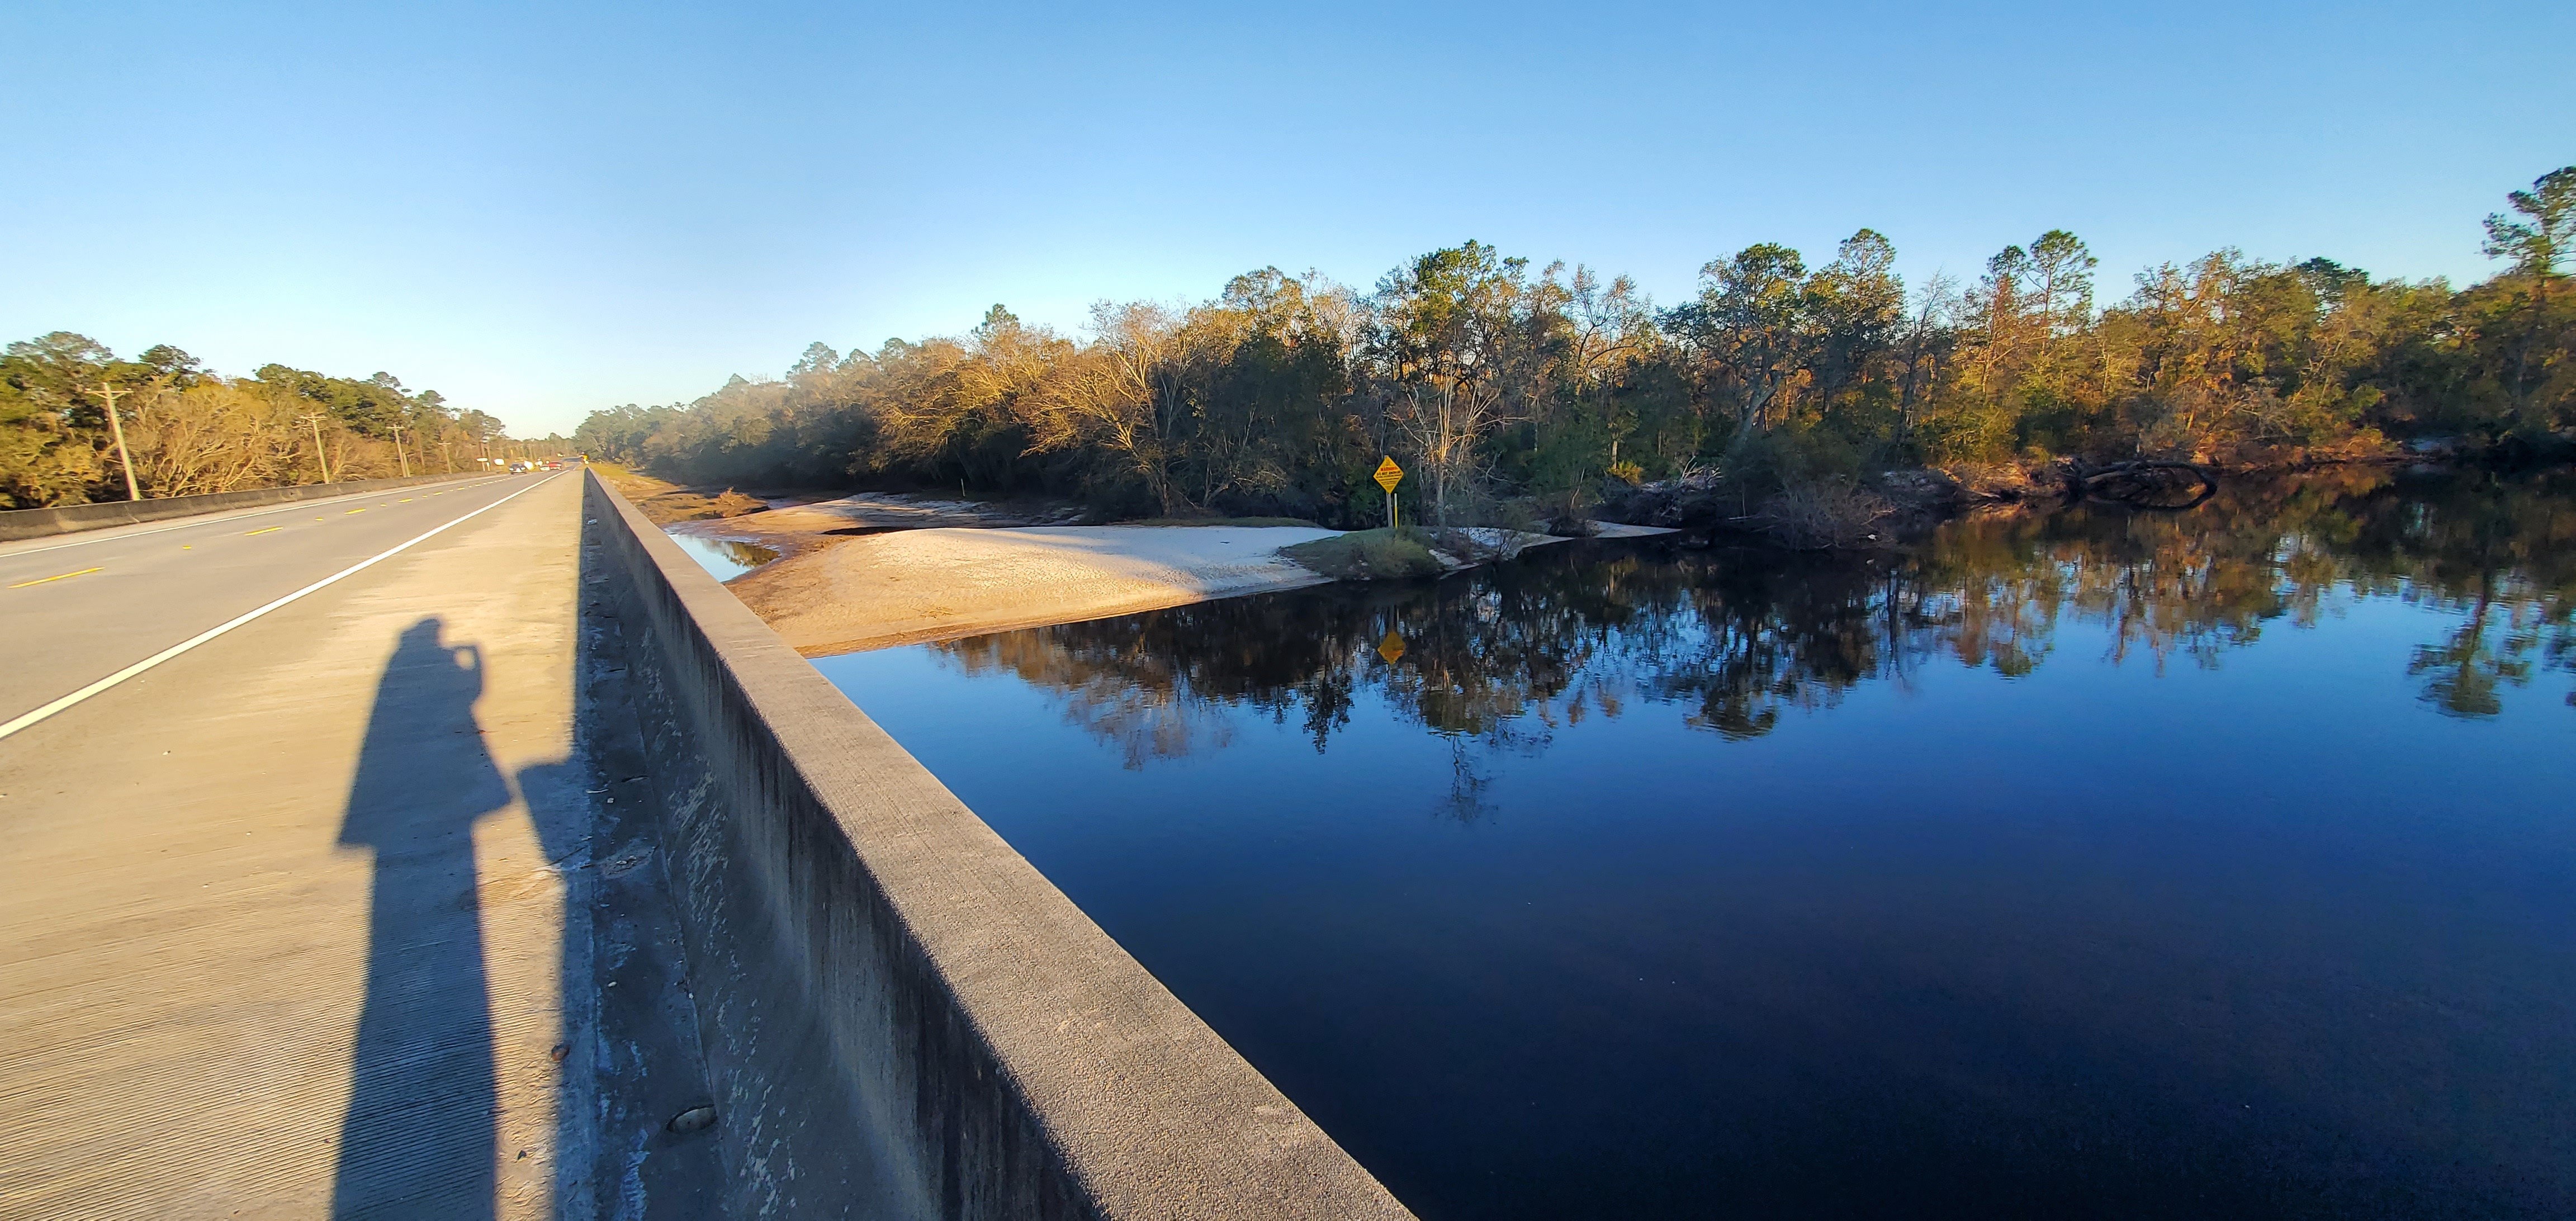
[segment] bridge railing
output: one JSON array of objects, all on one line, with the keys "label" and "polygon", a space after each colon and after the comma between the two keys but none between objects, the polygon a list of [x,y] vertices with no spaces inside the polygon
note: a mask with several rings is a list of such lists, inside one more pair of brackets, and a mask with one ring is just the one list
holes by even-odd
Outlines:
[{"label": "bridge railing", "polygon": [[679,906],[723,1129],[745,1180],[732,1188],[744,1210],[767,1214],[976,1218],[1398,1218],[1410,1215],[1368,1172],[842,694],[606,484],[585,476],[587,531],[639,692],[654,787],[662,795],[664,867]]}]

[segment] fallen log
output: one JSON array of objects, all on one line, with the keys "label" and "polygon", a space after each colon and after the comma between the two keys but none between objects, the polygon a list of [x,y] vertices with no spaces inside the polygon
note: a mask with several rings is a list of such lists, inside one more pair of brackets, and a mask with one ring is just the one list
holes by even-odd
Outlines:
[{"label": "fallen log", "polygon": [[[2147,509],[2177,511],[2196,507],[2215,495],[2218,485],[2214,473],[2198,464],[2175,460],[2145,460],[2141,459],[2095,467],[2081,463],[2073,464],[2066,478],[2071,499],[2103,499]],[[2162,503],[2163,496],[2178,490],[2186,482],[2197,486],[2188,501],[2181,503]]]}]

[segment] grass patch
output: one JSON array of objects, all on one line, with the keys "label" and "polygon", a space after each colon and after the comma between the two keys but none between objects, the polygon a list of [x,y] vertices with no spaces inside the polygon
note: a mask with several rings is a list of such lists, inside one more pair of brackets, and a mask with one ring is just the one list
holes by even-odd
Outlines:
[{"label": "grass patch", "polygon": [[729,488],[713,495],[683,487],[612,464],[592,464],[591,469],[634,504],[653,524],[664,525],[681,521],[719,519],[764,511],[766,503]]},{"label": "grass patch", "polygon": [[1390,530],[1381,528],[1348,533],[1284,548],[1280,554],[1327,577],[1338,579],[1392,579],[1440,576],[1447,569],[1432,553],[1423,536],[1413,529]]},{"label": "grass patch", "polygon": [[1177,527],[1288,527],[1321,528],[1315,521],[1286,517],[1213,517],[1157,517],[1121,521],[1114,524],[1134,526]]},{"label": "grass patch", "polygon": [[667,493],[651,498],[647,503],[670,515],[663,520],[675,521],[729,518],[765,511],[767,503],[728,488],[713,497],[689,491]]},{"label": "grass patch", "polygon": [[631,501],[640,503],[644,499],[667,492],[679,490],[677,485],[639,473],[621,465],[598,462],[589,463],[589,469]]}]

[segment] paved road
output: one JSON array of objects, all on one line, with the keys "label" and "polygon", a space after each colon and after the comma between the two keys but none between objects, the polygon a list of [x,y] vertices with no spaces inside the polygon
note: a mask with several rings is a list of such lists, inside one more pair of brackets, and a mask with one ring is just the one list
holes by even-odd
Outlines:
[{"label": "paved road", "polygon": [[540,476],[505,476],[432,485],[0,545],[0,626],[10,644],[11,664],[0,670],[0,724],[4,724],[211,628],[392,548],[434,527],[534,486]]},{"label": "paved road", "polygon": [[578,474],[456,483],[0,547],[0,715],[15,719],[374,557],[380,560],[0,738],[0,1217],[544,1217],[558,1198],[581,1198],[599,1140],[580,1084],[595,1041],[581,1032],[594,1001],[584,865],[600,812],[576,733],[581,518]]}]

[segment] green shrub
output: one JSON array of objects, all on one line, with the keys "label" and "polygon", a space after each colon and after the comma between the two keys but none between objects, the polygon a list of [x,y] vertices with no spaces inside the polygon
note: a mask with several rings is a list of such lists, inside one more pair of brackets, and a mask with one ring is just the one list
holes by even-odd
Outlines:
[{"label": "green shrub", "polygon": [[1382,528],[1349,533],[1283,548],[1281,555],[1332,579],[1396,579],[1441,576],[1447,568],[1432,554],[1425,535],[1410,526],[1394,531]]}]

